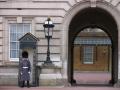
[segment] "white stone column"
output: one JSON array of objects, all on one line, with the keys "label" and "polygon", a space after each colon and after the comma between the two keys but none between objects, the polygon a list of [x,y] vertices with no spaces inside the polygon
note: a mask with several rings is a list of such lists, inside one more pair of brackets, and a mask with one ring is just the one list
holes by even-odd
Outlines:
[{"label": "white stone column", "polygon": [[[118,78],[117,87],[120,87],[120,26],[118,26]],[[120,22],[119,21],[119,23],[120,23]]]},{"label": "white stone column", "polygon": [[[68,68],[68,37],[67,39],[68,35],[68,30],[64,29],[66,28],[62,29],[61,34],[62,39],[61,37],[62,46],[61,49],[62,47],[61,52],[62,58],[61,56],[62,60],[62,69],[63,67],[62,71],[63,81],[65,82],[64,85],[67,85],[68,81],[68,74],[67,76]],[[65,26],[63,25],[64,28]]]}]

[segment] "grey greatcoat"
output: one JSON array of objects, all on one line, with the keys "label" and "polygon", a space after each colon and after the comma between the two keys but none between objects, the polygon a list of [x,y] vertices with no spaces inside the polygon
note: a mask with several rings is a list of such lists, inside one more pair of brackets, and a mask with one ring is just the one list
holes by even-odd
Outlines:
[{"label": "grey greatcoat", "polygon": [[21,73],[20,77],[20,81],[29,81],[30,79],[31,65],[29,60],[27,59],[29,58],[23,58],[20,62],[20,75]]}]

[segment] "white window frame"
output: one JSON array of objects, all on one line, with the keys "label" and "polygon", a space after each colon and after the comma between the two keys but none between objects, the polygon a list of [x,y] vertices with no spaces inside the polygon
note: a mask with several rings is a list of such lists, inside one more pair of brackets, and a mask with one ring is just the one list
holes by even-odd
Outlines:
[{"label": "white window frame", "polygon": [[[83,49],[83,64],[93,64],[94,62],[94,46],[84,46]],[[89,54],[93,55],[91,57],[91,61],[87,61],[89,62],[85,61],[86,57],[86,55],[84,58],[85,52],[85,50],[84,49],[88,47],[91,48],[92,52],[91,50],[91,54],[89,51]]]},{"label": "white window frame", "polygon": [[[8,24],[9,26],[9,60],[12,61],[19,61],[19,57],[17,58],[11,58],[10,56],[11,52],[10,51],[10,44],[11,46],[10,41],[10,24],[18,24],[20,23],[10,23]],[[31,24],[30,25],[30,34],[32,31],[32,26],[31,28],[32,24],[31,22],[29,23],[30,22],[24,23],[24,22],[20,24]],[[18,40],[18,42],[19,42],[19,41]]]}]

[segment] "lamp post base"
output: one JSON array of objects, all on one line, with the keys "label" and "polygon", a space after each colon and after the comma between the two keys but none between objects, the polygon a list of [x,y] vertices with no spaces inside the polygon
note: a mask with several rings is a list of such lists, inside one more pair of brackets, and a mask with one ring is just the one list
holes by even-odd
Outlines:
[{"label": "lamp post base", "polygon": [[43,63],[43,66],[53,66],[55,65],[51,62],[53,61],[47,60]]}]

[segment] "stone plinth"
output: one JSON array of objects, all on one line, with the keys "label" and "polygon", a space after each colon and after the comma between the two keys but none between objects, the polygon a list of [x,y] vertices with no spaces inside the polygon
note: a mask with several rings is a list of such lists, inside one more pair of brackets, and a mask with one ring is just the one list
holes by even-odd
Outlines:
[{"label": "stone plinth", "polygon": [[120,86],[120,78],[114,86],[115,87],[119,88]]},{"label": "stone plinth", "polygon": [[40,65],[40,69],[39,80],[39,85],[42,86],[61,86],[63,84],[62,81],[61,68],[54,65],[55,64],[48,65],[44,65],[44,63],[41,67]]}]

